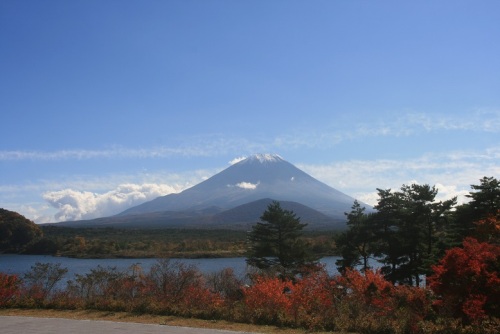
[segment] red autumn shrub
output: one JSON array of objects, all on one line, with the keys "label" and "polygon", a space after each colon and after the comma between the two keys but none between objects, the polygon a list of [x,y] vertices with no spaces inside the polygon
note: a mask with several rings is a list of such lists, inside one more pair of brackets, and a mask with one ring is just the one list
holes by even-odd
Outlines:
[{"label": "red autumn shrub", "polygon": [[206,283],[208,288],[213,292],[219,294],[223,298],[226,305],[228,306],[232,306],[242,298],[242,279],[239,279],[232,268],[225,268],[220,271],[206,274]]},{"label": "red autumn shrub", "polygon": [[325,272],[316,272],[297,279],[293,282],[271,277],[258,277],[252,286],[244,289],[244,298],[247,314],[247,320],[261,323],[281,325],[290,325],[310,329],[334,330],[364,332],[386,332],[398,327],[402,332],[413,333],[420,331],[420,323],[428,315],[431,302],[426,290],[418,287],[402,286],[395,286],[384,278],[379,272],[369,271],[362,273],[349,269],[341,276],[332,278]]},{"label": "red autumn shrub", "polygon": [[432,268],[434,272],[428,279],[429,286],[439,298],[435,305],[442,315],[460,318],[465,322],[477,323],[482,321],[488,316],[499,316],[500,308],[500,278],[499,274],[500,264],[500,246],[480,242],[472,238],[466,238],[463,243],[463,248],[458,247],[448,250],[439,263]]},{"label": "red autumn shrub", "polygon": [[16,275],[11,275],[0,273],[0,307],[6,306],[9,301],[15,296],[19,294],[20,281]]},{"label": "red autumn shrub", "polygon": [[324,329],[330,327],[331,320],[335,315],[334,300],[335,288],[332,280],[325,271],[318,271],[309,274],[301,279],[297,279],[288,294],[289,301],[286,311],[290,318],[294,320],[294,325],[304,327],[310,329]]},{"label": "red autumn shrub", "polygon": [[179,301],[183,300],[186,289],[192,286],[199,286],[204,284],[203,275],[196,267],[183,264],[179,262],[172,262],[168,259],[161,259],[154,265],[153,265],[145,279],[146,284],[150,292],[158,299],[165,303],[171,303],[175,304]]},{"label": "red autumn shrub", "polygon": [[292,289],[292,284],[289,280],[284,280],[274,277],[257,277],[252,285],[243,290],[245,307],[246,307],[248,320],[260,323],[265,322],[275,324],[282,324],[286,322],[284,318],[287,310],[290,309],[290,299],[288,294]]},{"label": "red autumn shrub", "polygon": [[384,315],[392,312],[390,299],[392,296],[394,288],[393,284],[385,279],[383,275],[381,275],[379,271],[368,270],[363,274],[358,271],[347,268],[343,275],[339,277],[337,281],[340,286],[347,290],[348,296],[364,303],[364,305],[380,315]]},{"label": "red autumn shrub", "polygon": [[191,285],[185,289],[182,300],[178,302],[181,313],[187,316],[196,316],[204,318],[216,316],[218,312],[223,304],[223,301],[219,294],[211,292],[209,289],[202,285]]},{"label": "red autumn shrub", "polygon": [[404,285],[395,286],[392,297],[393,309],[397,311],[390,316],[399,323],[399,327],[406,327],[408,332],[413,333],[419,331],[419,323],[423,321],[431,312],[431,307],[432,301],[430,295],[429,290],[424,288]]},{"label": "red autumn shrub", "polygon": [[336,279],[337,290],[342,290],[341,294],[337,293],[334,306],[338,309],[337,313],[340,320],[336,322],[336,327],[343,331],[370,332],[391,332],[395,329],[407,333],[417,333],[420,329],[420,323],[429,313],[431,302],[426,290],[419,287],[407,286],[395,286],[390,282],[378,271],[367,270],[364,274],[352,269],[347,269],[344,274]]},{"label": "red autumn shrub", "polygon": [[491,243],[496,243],[496,244],[500,243],[500,211],[499,209],[495,215],[491,214],[484,219],[480,220],[475,223],[476,227],[475,234],[478,240]]}]

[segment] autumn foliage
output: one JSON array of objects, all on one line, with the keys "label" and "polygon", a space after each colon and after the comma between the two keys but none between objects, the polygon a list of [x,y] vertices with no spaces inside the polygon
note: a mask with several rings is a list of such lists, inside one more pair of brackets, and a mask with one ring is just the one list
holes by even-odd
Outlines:
[{"label": "autumn foliage", "polygon": [[[492,330],[483,333],[495,333],[498,323],[494,318],[494,312],[498,312],[498,278],[488,265],[493,249],[472,240],[465,245],[465,251],[479,256],[478,263],[455,262],[456,266],[477,268],[472,271],[485,278],[477,289],[470,287],[472,281],[481,279],[467,271],[458,282],[464,286],[456,291],[448,291],[442,287],[445,272],[438,269],[431,283],[437,299],[438,314],[432,309],[434,298],[430,290],[420,287],[391,284],[380,272],[368,270],[363,273],[348,268],[341,276],[331,276],[324,270],[314,271],[292,280],[269,276],[255,275],[247,282],[235,276],[232,270],[226,269],[218,273],[203,274],[194,267],[162,259],[147,272],[136,264],[124,272],[113,268],[98,267],[63,285],[61,278],[55,283],[54,273],[60,273],[62,269],[56,265],[36,264],[23,280],[11,275],[0,274],[0,307],[79,309],[90,309],[166,315],[175,315],[208,319],[222,319],[260,324],[319,330],[365,333],[465,333],[460,325],[453,321],[454,313],[447,313],[442,310],[451,307],[463,296],[469,296],[461,305],[459,311],[469,319],[493,319]],[[440,319],[452,319],[444,324]],[[456,330],[450,330],[450,324],[454,324]],[[443,259],[442,265],[451,265]]]},{"label": "autumn foliage", "polygon": [[496,215],[492,214],[488,215],[487,217],[476,222],[475,235],[478,240],[490,243],[500,244],[500,210],[498,210]]},{"label": "autumn foliage", "polygon": [[459,247],[448,250],[439,264],[433,267],[434,274],[428,278],[429,286],[435,293],[439,299],[434,303],[439,312],[447,316],[460,317],[466,322],[479,322],[490,316],[500,316],[500,278],[499,274],[500,264],[500,247],[489,243],[479,242],[473,238],[466,238],[463,243],[463,247]]},{"label": "autumn foliage", "polygon": [[244,290],[244,299],[248,320],[253,322],[305,328],[349,331],[390,332],[395,328],[399,328],[403,332],[417,332],[419,323],[429,314],[431,302],[428,294],[424,289],[406,286],[394,286],[389,282],[378,272],[368,270],[363,274],[357,271],[348,269],[343,276],[330,277],[325,271],[315,272],[294,281],[278,279],[274,277],[258,277],[253,284]]},{"label": "autumn foliage", "polygon": [[8,302],[12,300],[12,298],[19,294],[19,290],[20,282],[16,275],[9,275],[0,273],[0,307],[3,307],[8,304]]}]

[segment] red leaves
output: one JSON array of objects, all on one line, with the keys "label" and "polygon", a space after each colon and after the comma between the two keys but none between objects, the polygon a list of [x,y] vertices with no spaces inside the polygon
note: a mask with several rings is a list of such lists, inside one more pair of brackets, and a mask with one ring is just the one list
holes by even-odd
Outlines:
[{"label": "red leaves", "polygon": [[15,296],[19,293],[20,281],[16,275],[11,275],[0,273],[0,307],[4,306]]},{"label": "red leaves", "polygon": [[490,215],[486,218],[478,221],[475,223],[476,227],[475,233],[479,240],[491,243],[496,243],[496,244],[500,243],[500,210],[498,210],[496,215]]},{"label": "red leaves", "polygon": [[347,292],[347,297],[356,300],[364,301],[362,307],[379,316],[389,316],[394,313],[397,309],[405,308],[409,310],[414,318],[423,319],[427,313],[430,302],[424,289],[408,286],[395,286],[384,278],[384,276],[378,271],[367,270],[364,275],[357,271],[349,269],[337,281]]},{"label": "red leaves", "polygon": [[467,322],[479,322],[489,315],[498,316],[500,300],[500,277],[498,272],[500,265],[500,247],[492,244],[482,243],[472,238],[465,238],[462,248],[454,248],[447,251],[443,259],[433,268],[434,274],[428,277],[429,286],[441,300],[435,304],[440,311],[450,316],[460,317]]},{"label": "red leaves", "polygon": [[290,307],[291,303],[288,293],[291,290],[293,286],[291,282],[287,280],[284,281],[275,277],[257,277],[252,285],[244,290],[244,299],[245,305],[250,315],[250,319],[255,322],[270,321],[274,323],[280,322],[280,316],[284,315]]},{"label": "red leaves", "polygon": [[309,275],[292,283],[290,280],[284,280],[274,277],[257,277],[252,285],[244,290],[244,300],[248,316],[252,322],[268,322],[280,325],[284,325],[303,326],[309,328],[318,328],[325,327],[325,324],[330,322],[333,309],[332,281],[326,273],[320,271]]},{"label": "red leaves", "polygon": [[216,293],[211,292],[210,290],[205,287],[200,285],[196,286],[193,285],[187,288],[181,302],[187,308],[193,310],[204,310],[205,312],[209,310],[215,310],[223,304],[223,299]]},{"label": "red leaves", "polygon": [[338,284],[346,289],[348,298],[363,301],[365,307],[376,313],[378,315],[384,315],[388,314],[392,311],[389,300],[393,294],[394,286],[389,282],[377,271],[368,270],[363,274],[355,270],[347,269],[344,275],[338,278]]},{"label": "red leaves", "polygon": [[486,295],[471,295],[465,301],[462,306],[462,310],[466,316],[474,321],[479,321],[484,319],[487,315],[484,309],[487,299]]},{"label": "red leaves", "polygon": [[441,316],[436,322],[429,321],[432,300],[430,290],[417,287],[402,285],[394,286],[377,271],[368,270],[363,273],[349,269],[341,276],[331,276],[324,270],[315,271],[291,281],[268,276],[254,276],[251,285],[246,287],[229,271],[206,277],[195,268],[164,261],[145,274],[138,265],[125,272],[119,272],[111,268],[99,268],[84,276],[78,276],[76,281],[68,284],[66,290],[51,295],[45,294],[34,279],[23,287],[16,276],[0,274],[0,306],[79,308],[93,308],[105,310],[118,310],[242,321],[321,330],[363,332],[402,332],[407,333],[424,332],[428,325],[445,326],[448,317],[459,317],[477,323],[489,316],[498,316],[500,301],[500,279],[498,272],[500,265],[500,247],[480,242],[474,239],[465,239],[463,248],[451,249],[435,268],[434,275],[428,278],[429,285],[440,299],[434,304]]},{"label": "red leaves", "polygon": [[255,322],[297,326],[313,329],[322,329],[360,331],[368,329],[372,331],[382,330],[389,328],[405,328],[409,333],[417,330],[419,321],[423,320],[430,310],[430,300],[426,290],[417,287],[401,286],[394,286],[383,277],[379,272],[367,271],[363,274],[354,270],[346,270],[345,275],[337,277],[330,277],[324,272],[317,272],[298,279],[293,282],[287,280],[283,281],[277,278],[261,277],[257,278],[252,286],[245,289],[244,294],[244,300],[249,320]]}]

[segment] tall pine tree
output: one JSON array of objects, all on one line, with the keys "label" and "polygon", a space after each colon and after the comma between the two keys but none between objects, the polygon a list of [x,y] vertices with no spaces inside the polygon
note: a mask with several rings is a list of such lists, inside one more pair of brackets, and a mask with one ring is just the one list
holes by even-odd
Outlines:
[{"label": "tall pine tree", "polygon": [[388,190],[379,190],[379,203],[375,207],[378,211],[375,218],[377,247],[374,247],[376,254],[384,265],[381,269],[387,278],[394,282],[416,285],[421,285],[421,276],[429,273],[430,268],[444,252],[443,241],[443,232],[446,218],[450,213],[451,209],[456,202],[455,198],[442,202],[434,201],[438,192],[436,188],[425,185],[412,184],[402,186],[400,191],[392,192]]},{"label": "tall pine tree", "polygon": [[449,240],[450,246],[457,246],[461,244],[463,239],[474,234],[476,227],[475,222],[485,219],[491,216],[496,216],[500,208],[500,181],[493,177],[483,177],[480,181],[480,185],[471,185],[472,190],[467,197],[471,199],[470,202],[461,205],[457,207],[449,232]]},{"label": "tall pine tree", "polygon": [[316,265],[318,258],[312,255],[309,245],[301,238],[303,228],[308,224],[303,224],[293,211],[286,210],[282,208],[279,202],[273,201],[268,207],[261,217],[261,222],[256,223],[249,234],[249,241],[250,245],[247,259],[247,263],[262,270],[266,270],[276,272],[283,278],[292,278],[296,275],[304,272],[306,269]]},{"label": "tall pine tree", "polygon": [[338,270],[342,273],[348,268],[353,268],[360,265],[362,266],[361,270],[365,271],[370,268],[368,261],[371,255],[372,249],[371,243],[373,242],[373,232],[371,220],[371,215],[369,215],[364,212],[366,208],[361,206],[359,202],[355,200],[350,212],[346,213],[348,230],[340,234],[336,239],[336,243],[341,255],[341,259],[337,260],[336,263]]}]

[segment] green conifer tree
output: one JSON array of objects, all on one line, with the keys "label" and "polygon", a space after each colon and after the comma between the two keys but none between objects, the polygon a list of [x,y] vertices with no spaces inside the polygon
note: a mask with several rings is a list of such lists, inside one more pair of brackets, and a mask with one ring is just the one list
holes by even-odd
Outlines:
[{"label": "green conifer tree", "polygon": [[293,211],[286,210],[282,208],[279,202],[273,201],[268,207],[261,217],[261,222],[256,223],[249,234],[249,249],[247,259],[247,263],[252,266],[260,269],[278,273],[281,278],[292,278],[304,272],[317,265],[318,258],[312,255],[309,245],[301,238],[303,228],[308,224],[303,224]]},{"label": "green conifer tree", "polygon": [[341,255],[341,259],[337,260],[336,263],[339,272],[344,272],[345,269],[349,268],[353,268],[359,265],[363,266],[360,270],[365,271],[370,268],[368,261],[371,255],[371,244],[373,241],[373,231],[371,219],[371,215],[369,215],[364,212],[366,208],[361,206],[359,202],[355,199],[351,212],[346,213],[348,230],[340,234],[336,239],[336,243]]}]

